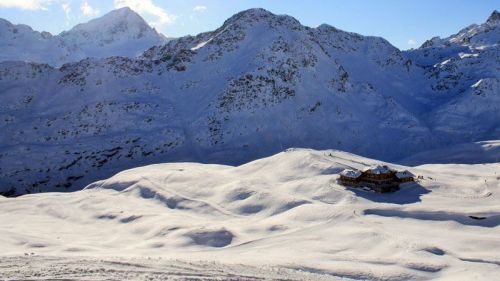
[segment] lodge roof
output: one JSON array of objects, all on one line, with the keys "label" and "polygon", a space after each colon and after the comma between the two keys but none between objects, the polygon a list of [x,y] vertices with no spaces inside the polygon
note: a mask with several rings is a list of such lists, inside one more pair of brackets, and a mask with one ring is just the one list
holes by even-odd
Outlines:
[{"label": "lodge roof", "polygon": [[374,166],[367,167],[363,169],[363,172],[368,172],[368,171],[372,173],[373,174],[386,174],[394,171],[387,166],[385,165],[376,165]]},{"label": "lodge roof", "polygon": [[359,171],[357,170],[345,169],[339,174],[345,177],[351,178],[355,179],[360,177],[362,173]]},{"label": "lodge roof", "polygon": [[402,171],[396,173],[396,177],[400,179],[409,178],[415,177],[415,175],[410,172],[406,170]]}]

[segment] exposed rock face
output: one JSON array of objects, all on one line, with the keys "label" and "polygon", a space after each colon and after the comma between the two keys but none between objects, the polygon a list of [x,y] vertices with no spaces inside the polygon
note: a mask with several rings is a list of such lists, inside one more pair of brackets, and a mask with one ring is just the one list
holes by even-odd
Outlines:
[{"label": "exposed rock face", "polygon": [[495,12],[494,10],[489,18],[488,17],[487,23],[492,24],[498,24],[500,21],[500,12],[499,12],[495,10]]}]

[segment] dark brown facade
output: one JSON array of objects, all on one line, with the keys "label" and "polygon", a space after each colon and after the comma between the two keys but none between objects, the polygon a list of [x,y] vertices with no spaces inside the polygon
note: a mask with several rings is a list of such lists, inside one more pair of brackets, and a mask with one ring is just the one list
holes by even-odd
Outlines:
[{"label": "dark brown facade", "polygon": [[401,183],[414,181],[414,175],[407,171],[399,172],[391,169],[386,166],[379,166],[362,171],[346,170],[342,172],[338,180],[341,185],[355,187],[366,187],[376,192],[381,193],[393,192],[398,190]]}]

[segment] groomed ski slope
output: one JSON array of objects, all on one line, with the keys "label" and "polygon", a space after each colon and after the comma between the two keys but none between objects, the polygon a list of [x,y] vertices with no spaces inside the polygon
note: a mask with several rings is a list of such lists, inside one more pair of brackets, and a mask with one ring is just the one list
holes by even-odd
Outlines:
[{"label": "groomed ski slope", "polygon": [[334,150],[320,151],[301,149],[291,149],[268,158],[260,159],[238,167],[189,163],[176,163],[153,165],[124,171],[108,179],[90,185],[85,190],[71,193],[42,193],[13,198],[0,197],[0,275],[6,279],[71,279],[101,280],[118,279],[137,280],[150,279],[165,280],[166,276],[174,280],[196,279],[245,279],[336,280],[342,278],[362,280],[493,280],[500,275],[500,164],[463,165],[441,164],[406,167],[388,164],[396,169],[406,169],[423,178],[417,183],[406,184],[399,193],[379,194],[342,187],[335,182],[343,168],[361,168],[381,162]]}]

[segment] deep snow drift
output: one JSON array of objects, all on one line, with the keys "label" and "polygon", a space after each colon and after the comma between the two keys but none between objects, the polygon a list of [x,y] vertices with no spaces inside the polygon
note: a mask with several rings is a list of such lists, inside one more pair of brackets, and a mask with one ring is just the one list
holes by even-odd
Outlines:
[{"label": "deep snow drift", "polygon": [[[422,178],[417,182],[404,185],[401,191],[391,194],[377,194],[339,186],[335,180],[344,168],[360,168],[381,162],[334,150],[322,151],[293,149],[237,167],[232,166],[180,163],[151,165],[122,172],[108,179],[91,184],[85,190],[72,193],[44,193],[12,198],[0,197],[0,235],[1,263],[12,265],[0,269],[7,276],[20,279],[36,272],[51,260],[56,264],[69,264],[65,273],[54,268],[45,271],[61,278],[71,276],[97,276],[101,267],[89,264],[104,264],[102,271],[120,272],[126,268],[148,272],[165,264],[163,273],[185,265],[186,272],[203,270],[211,260],[221,264],[221,275],[235,270],[235,264],[244,264],[249,268],[240,270],[254,276],[277,278],[271,269],[254,270],[264,265],[273,268],[289,268],[288,277],[297,280],[341,277],[375,280],[491,280],[500,275],[500,164],[460,165],[429,165],[406,167],[387,164],[398,169],[407,169]],[[298,275],[297,269],[317,274],[307,277]],[[15,267],[20,261],[31,266],[23,268]],[[111,265],[124,267],[119,271]],[[26,253],[34,256],[19,258]],[[196,264],[203,259],[204,265]]]}]

